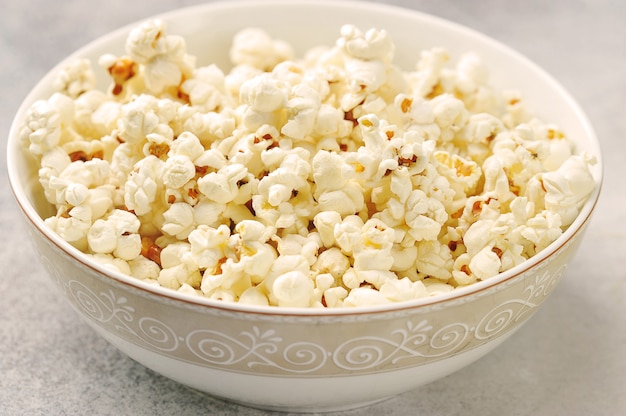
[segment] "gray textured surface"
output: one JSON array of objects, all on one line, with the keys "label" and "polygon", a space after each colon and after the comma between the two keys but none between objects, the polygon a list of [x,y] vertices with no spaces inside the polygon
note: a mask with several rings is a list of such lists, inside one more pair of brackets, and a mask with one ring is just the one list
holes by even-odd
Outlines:
[{"label": "gray textured surface", "polygon": [[[626,222],[624,172],[626,165],[626,128],[624,116],[626,105],[626,4],[621,0],[531,0],[521,1],[399,0],[385,2],[410,7],[467,25],[495,38],[524,53],[559,79],[580,103],[594,125],[604,147],[606,177],[603,195],[577,258],[553,296],[525,327],[489,356],[451,376],[366,409],[342,413],[346,415],[609,415],[626,414],[626,271],[623,260],[626,249]],[[0,265],[4,268],[0,278],[0,415],[61,415],[169,415],[267,415],[271,413],[225,403],[197,393],[156,374],[118,352],[82,322],[51,283],[31,250],[6,180],[5,144],[1,150]],[[110,0],[106,2],[87,1],[3,0],[0,16],[0,135],[5,138],[18,105],[40,76],[76,48],[116,27],[177,7],[200,3],[192,0]]]}]

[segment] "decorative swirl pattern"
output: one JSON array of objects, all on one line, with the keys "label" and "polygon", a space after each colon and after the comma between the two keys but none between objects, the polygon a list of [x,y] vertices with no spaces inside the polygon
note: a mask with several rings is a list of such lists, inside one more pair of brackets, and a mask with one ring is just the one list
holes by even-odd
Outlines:
[{"label": "decorative swirl pattern", "polygon": [[290,368],[292,372],[299,373],[307,373],[316,371],[321,368],[326,364],[329,353],[321,346],[316,344],[304,342],[296,342],[289,345],[284,348],[283,358],[289,365],[289,367],[283,367],[283,369]]},{"label": "decorative swirl pattern", "polygon": [[[511,280],[457,300],[436,304],[417,310],[407,309],[378,314],[350,314],[343,316],[296,316],[265,314],[249,315],[243,312],[202,308],[196,305],[186,305],[183,309],[178,302],[161,303],[164,309],[157,318],[143,312],[152,310],[153,297],[124,286],[107,283],[104,291],[96,292],[80,280],[68,280],[62,266],[45,259],[53,275],[72,303],[85,317],[118,336],[143,348],[197,365],[231,371],[278,375],[283,374],[324,376],[348,372],[355,374],[411,367],[466,351],[509,332],[530,316],[551,292],[564,274],[566,266],[561,264],[540,268],[538,273],[525,275],[523,279]],[[320,325],[325,328],[322,335],[307,342],[308,330],[316,330]],[[209,313],[211,320],[189,321],[189,314]],[[344,331],[345,325],[366,330]],[[213,322],[220,322],[220,328],[206,328]],[[94,278],[94,274],[86,270],[84,279]],[[358,337],[351,334],[367,334]]]},{"label": "decorative swirl pattern", "polygon": [[436,357],[447,354],[449,351],[457,349],[464,342],[465,342],[470,332],[469,327],[465,324],[460,322],[456,322],[443,327],[434,333],[430,339],[429,347],[434,351],[439,351],[435,354],[431,352],[430,357]]},{"label": "decorative swirl pattern", "polygon": [[161,351],[174,351],[179,347],[178,337],[172,329],[159,320],[149,317],[141,317],[138,322],[138,326],[141,331],[140,334],[144,340],[157,349]]},{"label": "decorative swirl pattern", "polygon": [[519,310],[528,305],[530,308],[535,306],[519,300],[514,300],[499,305],[487,313],[478,324],[474,332],[474,337],[479,340],[486,340],[494,337],[507,328],[515,320],[518,313],[515,309],[519,306]]},{"label": "decorative swirl pattern", "polygon": [[433,326],[429,324],[427,320],[423,320],[415,324],[411,321],[406,322],[406,328],[395,330],[391,334],[399,337],[397,341],[391,338],[386,338],[370,336],[351,339],[339,346],[334,352],[334,363],[340,368],[352,371],[367,370],[376,368],[389,362],[395,366],[402,361],[418,358],[431,359],[452,353],[458,349],[466,339],[469,332],[467,325],[460,323],[454,323],[443,327],[433,332]]},{"label": "decorative swirl pattern", "polygon": [[99,296],[81,282],[74,280],[68,282],[67,289],[69,296],[75,300],[74,304],[92,319],[101,323],[106,323],[113,320],[116,321],[115,328],[118,330],[126,330],[134,334],[136,333],[126,325],[134,321],[134,317],[135,309],[127,304],[127,298],[123,297],[117,297],[112,289],[107,292],[101,292]]},{"label": "decorative swirl pattern", "polygon": [[77,281],[70,281],[68,285],[69,293],[74,299],[76,303],[81,309],[81,310],[91,318],[99,322],[104,322],[110,319],[110,311],[106,313],[103,309],[103,302],[89,289],[81,283]]},{"label": "decorative swirl pattern", "polygon": [[[201,360],[207,363],[217,365],[232,365],[236,363],[245,356],[245,354],[248,349],[245,345],[241,345],[238,341],[214,331],[201,330],[195,331],[189,334],[186,340],[186,344],[190,349],[193,354]],[[236,347],[240,352],[235,351]]]}]

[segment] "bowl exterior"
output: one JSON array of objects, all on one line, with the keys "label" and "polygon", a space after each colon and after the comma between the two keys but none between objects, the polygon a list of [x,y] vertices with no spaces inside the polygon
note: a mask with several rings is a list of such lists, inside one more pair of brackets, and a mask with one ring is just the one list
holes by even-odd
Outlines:
[{"label": "bowl exterior", "polygon": [[[478,292],[428,305],[408,305],[401,309],[335,314],[292,314],[270,309],[265,313],[249,312],[186,302],[153,293],[111,278],[72,257],[32,226],[31,233],[43,262],[58,286],[81,316],[102,335],[131,357],[157,372],[208,393],[254,406],[292,410],[310,407],[317,410],[350,404],[357,405],[406,391],[453,372],[481,357],[521,326],[546,299],[562,277],[579,242],[582,230],[544,261],[519,275]],[[337,390],[352,393],[341,395],[341,403],[335,403]]]}]

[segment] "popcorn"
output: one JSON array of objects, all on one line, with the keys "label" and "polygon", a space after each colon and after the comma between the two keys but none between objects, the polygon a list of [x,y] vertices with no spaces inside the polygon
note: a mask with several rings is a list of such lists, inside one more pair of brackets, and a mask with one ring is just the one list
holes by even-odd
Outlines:
[{"label": "popcorn", "polygon": [[156,19],[145,22],[130,32],[125,46],[128,56],[135,62],[142,65],[145,87],[156,94],[163,92],[166,88],[178,86],[183,78],[187,74],[192,63],[186,53],[186,47],[184,39],[178,36],[166,34],[166,22]]},{"label": "popcorn", "polygon": [[278,306],[302,307],[306,307],[310,306],[314,285],[313,281],[305,274],[299,271],[292,271],[281,275],[276,278],[272,286],[272,294],[277,300]]},{"label": "popcorn", "polygon": [[96,78],[91,65],[91,61],[87,59],[77,59],[62,68],[60,73],[56,77],[53,83],[53,88],[57,91],[62,92],[70,97],[75,99],[85,92],[94,89],[96,85]]},{"label": "popcorn", "polygon": [[216,228],[210,227],[202,224],[189,233],[188,240],[191,245],[191,256],[200,269],[207,269],[212,270],[216,269],[225,256],[225,252],[226,244],[230,235],[230,229],[225,225],[221,225]]},{"label": "popcorn", "polygon": [[52,104],[51,100],[37,100],[28,110],[25,125],[20,132],[20,140],[23,146],[28,148],[33,154],[42,155],[57,146],[61,142],[62,117],[63,113]]},{"label": "popcorn", "polygon": [[344,307],[348,307],[371,306],[380,305],[388,303],[388,302],[383,293],[378,290],[368,287],[355,287],[350,290],[348,296],[344,299],[343,304]]},{"label": "popcorn", "polygon": [[194,211],[192,206],[184,202],[179,202],[171,205],[168,210],[163,213],[163,216],[165,221],[161,228],[163,232],[175,237],[180,240],[186,239],[194,227]]},{"label": "popcorn", "polygon": [[589,170],[588,165],[593,162],[593,158],[575,155],[569,158],[555,171],[547,172],[541,175],[541,180],[546,190],[545,200],[546,208],[559,214],[565,226],[570,225],[575,218],[581,205],[592,190],[594,186],[594,180]]},{"label": "popcorn", "polygon": [[133,171],[128,176],[128,180],[125,184],[124,191],[124,201],[127,208],[134,211],[138,215],[146,214],[152,210],[152,204],[157,198],[157,194],[161,184],[161,176],[163,169],[164,162],[163,162],[155,156],[150,155],[136,163]]},{"label": "popcorn", "polygon": [[437,200],[433,198],[428,198],[423,191],[417,189],[412,191],[406,202],[405,222],[409,228],[407,233],[417,241],[425,240],[430,241],[436,240],[441,230],[442,225],[447,221],[448,215],[443,205]]},{"label": "popcorn", "polygon": [[93,215],[89,207],[81,207],[73,207],[61,215],[47,218],[44,222],[59,235],[63,239],[79,249],[83,250],[87,249],[87,235],[92,224]]},{"label": "popcorn", "polygon": [[157,280],[161,269],[159,265],[153,261],[143,256],[138,256],[128,262],[130,270],[130,274],[135,277],[141,280]]},{"label": "popcorn", "polygon": [[216,65],[210,65],[208,66],[199,68],[193,73],[193,77],[186,80],[181,84],[180,89],[181,93],[188,97],[190,105],[197,108],[203,112],[207,112],[214,111],[224,106],[228,99],[228,95],[226,95],[225,79],[224,74]]},{"label": "popcorn", "polygon": [[272,39],[267,33],[260,29],[254,28],[248,28],[237,33],[233,39],[233,43],[229,53],[231,61],[236,65],[248,65],[263,71],[268,71],[275,67],[278,63],[291,59],[293,52],[290,45],[283,41]]},{"label": "popcorn", "polygon": [[197,180],[198,190],[208,199],[216,202],[226,204],[234,200],[237,196],[239,192],[239,182],[248,177],[248,172],[245,166],[238,164],[231,165],[227,165],[215,172],[211,172],[201,177]]},{"label": "popcorn", "polygon": [[124,260],[131,260],[141,254],[141,238],[138,233],[140,225],[139,219],[131,213],[121,210],[115,210],[105,219],[99,219],[95,221],[89,230],[87,237],[90,250],[95,253],[107,254],[111,253],[117,258]]},{"label": "popcorn", "polygon": [[420,281],[413,282],[406,277],[401,279],[389,279],[382,285],[379,291],[386,299],[389,302],[401,302],[428,296],[426,286]]},{"label": "popcorn", "polygon": [[302,84],[298,84],[291,89],[290,97],[286,104],[287,116],[288,119],[281,129],[281,133],[288,137],[301,140],[310,135],[315,125],[318,110],[321,104],[321,98],[319,93],[314,89],[309,86]]},{"label": "popcorn", "polygon": [[393,43],[387,32],[383,30],[371,29],[365,33],[361,32],[358,28],[353,25],[344,25],[340,30],[340,37],[337,41],[337,45],[342,49],[350,56],[364,60],[380,60],[389,62],[393,59],[394,47]]},{"label": "popcorn", "polygon": [[483,280],[496,275],[500,271],[501,263],[497,254],[489,247],[484,247],[474,255],[470,261],[469,268],[478,279]]},{"label": "popcorn", "polygon": [[235,35],[230,52],[233,67],[227,73],[214,64],[198,67],[183,38],[167,33],[165,22],[151,19],[130,32],[124,56],[103,55],[97,63],[112,79],[106,91],[96,90],[91,62],[79,59],[60,69],[50,99],[34,102],[20,131],[20,142],[39,162],[39,180],[46,198],[56,209],[56,214],[44,220],[53,231],[104,267],[191,296],[259,306],[309,308],[374,306],[439,295],[490,278],[527,260],[554,242],[574,220],[595,185],[590,169],[596,160],[589,154],[576,154],[572,143],[558,127],[536,118],[526,107],[520,91],[499,91],[490,86],[488,70],[477,53],[462,54],[454,67],[446,49],[437,47],[422,51],[413,71],[405,72],[393,64],[394,45],[387,31],[344,25],[334,46],[315,48],[296,61],[290,45],[254,27]]}]

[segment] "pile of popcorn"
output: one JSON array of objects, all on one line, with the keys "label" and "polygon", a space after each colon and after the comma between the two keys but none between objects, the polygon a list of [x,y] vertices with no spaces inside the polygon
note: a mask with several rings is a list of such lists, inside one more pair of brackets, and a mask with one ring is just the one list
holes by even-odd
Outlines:
[{"label": "pile of popcorn", "polygon": [[364,32],[349,24],[341,28],[336,45],[316,47],[297,60],[290,45],[252,27],[235,35],[230,52],[233,67],[228,73],[214,65],[198,66],[182,37],[167,33],[165,22],[152,19],[135,28],[127,37],[124,56],[103,55],[97,63],[113,80],[105,91],[98,89],[91,61],[79,58],[62,68],[54,81],[55,94],[32,105],[20,134],[21,144],[40,159],[39,179],[47,200],[57,208],[56,215],[44,220],[51,229],[104,267],[174,290],[229,302],[290,307],[346,307],[399,302],[443,293],[489,278],[522,263],[557,239],[572,222],[595,185],[589,167],[596,162],[591,155],[574,153],[573,144],[560,129],[529,114],[519,91],[499,91],[488,84],[488,70],[475,53],[461,55],[454,65],[443,47],[420,51],[414,71],[403,71],[393,63],[394,45],[386,31],[373,29]]}]

